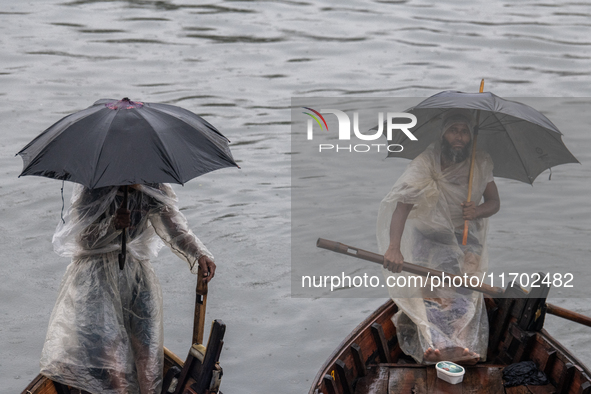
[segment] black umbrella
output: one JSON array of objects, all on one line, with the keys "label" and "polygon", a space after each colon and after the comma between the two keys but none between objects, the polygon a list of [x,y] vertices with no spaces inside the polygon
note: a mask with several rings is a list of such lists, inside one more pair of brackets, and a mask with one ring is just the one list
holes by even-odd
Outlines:
[{"label": "black umbrella", "polygon": [[[411,130],[417,141],[412,141],[403,133],[393,134],[393,138],[389,143],[403,145],[403,150],[398,153],[389,152],[388,157],[402,157],[412,159],[419,155],[433,142],[441,139],[442,120],[452,111],[461,110],[471,112],[476,121],[474,127],[474,143],[477,147],[489,153],[494,163],[493,175],[532,184],[540,173],[556,165],[568,163],[578,163],[577,159],[570,153],[562,141],[562,134],[548,118],[533,108],[521,103],[503,99],[489,92],[482,93],[483,80],[480,93],[466,93],[454,91],[445,91],[432,96],[406,111],[415,115],[418,123]],[[474,155],[473,150],[467,201],[470,201]],[[466,244],[468,225],[466,220],[463,245]]]},{"label": "black umbrella", "polygon": [[65,117],[50,127],[33,140],[18,153],[23,159],[24,165],[21,175],[36,175],[76,182],[92,189],[107,186],[155,183],[174,183],[183,184],[193,178],[214,170],[226,167],[237,166],[232,157],[227,140],[216,128],[192,112],[175,106],[164,104],[134,102],[124,97],[122,101],[101,99],[88,108]]},{"label": "black umbrella", "polygon": [[494,163],[494,175],[532,184],[540,173],[556,165],[568,163],[578,163],[577,159],[571,154],[562,141],[562,134],[550,120],[538,111],[524,104],[503,99],[491,93],[467,93],[452,91],[445,91],[432,96],[415,106],[405,111],[414,114],[417,118],[417,124],[411,131],[418,141],[410,141],[404,133],[393,133],[393,138],[389,143],[404,145],[401,153],[389,153],[387,157],[402,157],[412,159],[420,154],[433,142],[441,138],[441,121],[451,111],[462,109],[480,113],[478,123],[474,128],[478,136],[477,147],[489,153]]},{"label": "black umbrella", "polygon": [[[92,189],[100,187],[155,183],[174,183],[183,184],[193,178],[220,168],[238,166],[232,157],[227,140],[217,129],[196,114],[182,108],[165,104],[135,102],[125,98],[119,101],[104,99],[98,101],[88,108],[65,117],[50,127],[33,140],[18,153],[23,159],[24,167],[21,175],[35,175],[76,182]],[[125,230],[122,245],[123,262],[125,258]]]}]

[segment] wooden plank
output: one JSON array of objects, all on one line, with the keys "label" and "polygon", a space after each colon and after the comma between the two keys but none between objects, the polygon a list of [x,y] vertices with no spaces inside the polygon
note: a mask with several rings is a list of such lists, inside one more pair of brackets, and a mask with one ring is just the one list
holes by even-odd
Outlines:
[{"label": "wooden plank", "polygon": [[[356,343],[361,350],[361,359],[365,365],[371,364],[377,357],[377,348],[369,328],[372,323],[377,322],[381,324],[387,337],[386,338],[392,337],[396,335],[396,330],[391,321],[391,317],[397,312],[398,308],[390,298],[384,304],[377,309],[354,329],[340,344],[324,363],[317,373],[310,390],[308,394],[313,394],[314,390],[320,387],[324,375],[330,374],[334,367],[334,362],[338,359],[343,359],[344,353],[349,352],[351,344]],[[393,349],[393,353],[400,352],[400,347],[396,345],[396,349]]]},{"label": "wooden plank", "polygon": [[514,363],[524,361],[530,359],[530,353],[534,346],[536,338],[536,334],[532,332],[525,332],[523,336],[518,349],[514,357],[513,361]]},{"label": "wooden plank", "polygon": [[390,355],[390,350],[388,347],[387,343],[382,326],[377,323],[373,323],[370,328],[375,342],[378,348],[379,355],[381,362],[391,363],[392,361]]},{"label": "wooden plank", "polygon": [[547,376],[551,376],[550,375],[554,367],[554,365],[557,359],[557,352],[556,350],[552,350],[548,352],[548,357],[542,370],[546,373]]},{"label": "wooden plank", "polygon": [[211,331],[208,340],[207,348],[203,352],[198,349],[204,347],[201,345],[193,344],[179,377],[175,394],[181,394],[186,387],[192,386],[193,390],[200,394],[204,393],[212,381],[213,373],[219,358],[224,343],[223,339],[226,327],[223,321],[217,319],[213,321]]},{"label": "wooden plank", "polygon": [[523,385],[519,385],[521,386],[507,387],[505,387],[505,393],[508,394],[531,394],[531,393],[527,387]]},{"label": "wooden plank", "polygon": [[356,386],[355,390],[355,394],[388,394],[389,372],[389,368],[385,367],[375,367],[369,370],[367,375],[359,380]]},{"label": "wooden plank", "polygon": [[31,385],[24,390],[22,394],[34,393],[37,394],[56,394],[55,386],[51,380],[39,374],[31,388]]},{"label": "wooden plank", "polygon": [[487,357],[488,360],[498,359],[502,337],[506,331],[511,319],[511,311],[516,300],[504,298],[499,302],[499,311],[497,314],[494,324],[490,326],[489,344],[488,348]]},{"label": "wooden plank", "polygon": [[504,391],[502,380],[502,370],[504,366],[491,366],[487,367],[486,365],[478,366],[465,367],[466,373],[462,382],[463,390],[463,394],[498,393],[503,393]]},{"label": "wooden plank", "polygon": [[171,384],[175,378],[178,379],[182,371],[180,367],[176,366],[171,366],[168,370],[164,376],[163,380],[162,389],[162,393],[167,393],[169,388],[170,388]]},{"label": "wooden plank", "polygon": [[533,394],[554,394],[556,393],[556,389],[553,385],[549,384],[545,385],[527,385],[527,387],[530,391]]},{"label": "wooden plank", "polygon": [[[521,329],[531,331],[538,331],[542,328],[544,320],[544,314],[542,308],[546,303],[546,299],[548,295],[550,288],[548,285],[540,285],[540,287],[533,287],[528,296],[524,308],[518,321],[518,324]],[[544,273],[539,273],[540,277],[544,277]]]},{"label": "wooden plank", "polygon": [[336,386],[334,380],[331,376],[332,375],[325,375],[323,378],[323,383],[326,390],[326,394],[336,394],[337,390],[336,391]]},{"label": "wooden plank", "polygon": [[575,393],[579,394],[583,389],[583,384],[589,382],[588,378],[586,376],[582,367],[576,364],[574,365],[575,371],[572,377],[568,393]]},{"label": "wooden plank", "polygon": [[561,394],[568,394],[574,375],[575,371],[575,367],[572,363],[567,363],[564,365],[565,369],[562,374],[558,383],[557,392]]},{"label": "wooden plank", "polygon": [[207,300],[208,288],[207,282],[204,279],[204,272],[200,265],[198,271],[196,289],[196,297],[194,313],[194,320],[193,329],[192,344],[202,344],[203,340],[205,317]]},{"label": "wooden plank", "polygon": [[351,383],[347,377],[345,366],[345,363],[341,360],[337,360],[335,363],[335,369],[343,394],[353,394],[353,389]]},{"label": "wooden plank", "polygon": [[426,367],[422,368],[411,368],[407,369],[401,368],[391,368],[389,372],[389,384],[388,382],[389,389],[388,394],[409,393],[414,393],[418,394],[427,393],[427,382]]},{"label": "wooden plank", "polygon": [[356,343],[352,343],[350,347],[351,353],[357,373],[358,377],[362,377],[366,375],[366,368],[365,364],[362,359],[362,357],[361,348]]},{"label": "wooden plank", "polygon": [[168,371],[169,368],[173,366],[177,365],[182,368],[184,364],[184,361],[179,358],[176,354],[171,351],[165,346],[163,347],[164,351],[164,372]]}]

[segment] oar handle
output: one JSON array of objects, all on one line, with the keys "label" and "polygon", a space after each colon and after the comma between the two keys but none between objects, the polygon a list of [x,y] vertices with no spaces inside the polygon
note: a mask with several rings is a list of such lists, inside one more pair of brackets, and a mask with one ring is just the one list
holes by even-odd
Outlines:
[{"label": "oar handle", "polygon": [[550,314],[569,320],[591,327],[591,318],[581,314],[566,309],[552,304],[546,303],[546,313]]},{"label": "oar handle", "polygon": [[206,309],[208,288],[208,284],[205,280],[204,271],[200,266],[198,270],[196,290],[196,295],[192,342],[194,344],[202,344],[203,342]]},{"label": "oar handle", "polygon": [[[483,283],[479,286],[470,287],[468,282],[467,286],[463,286],[464,282],[464,277],[458,275],[446,273],[445,272],[416,265],[404,261],[402,269],[403,271],[424,276],[437,276],[442,278],[444,275],[451,278],[452,283],[456,283],[452,280],[456,277],[461,278],[462,287],[477,291],[495,297],[501,296],[504,292],[503,289],[491,286]],[[333,241],[320,238],[317,241],[317,247],[323,248],[329,250],[354,257],[383,265],[385,256]]]}]

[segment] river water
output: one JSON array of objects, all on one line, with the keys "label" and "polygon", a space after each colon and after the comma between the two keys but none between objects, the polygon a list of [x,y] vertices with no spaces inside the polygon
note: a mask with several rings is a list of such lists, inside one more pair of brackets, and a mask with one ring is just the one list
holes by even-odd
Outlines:
[{"label": "river water", "polygon": [[[377,298],[312,299],[291,297],[290,264],[290,113],[291,97],[401,96],[426,97],[443,90],[476,91],[482,77],[486,89],[507,97],[589,97],[589,7],[583,2],[554,3],[540,0],[514,2],[454,1],[434,3],[422,0],[342,1],[229,1],[207,2],[131,0],[0,1],[0,96],[5,102],[0,108],[0,247],[2,284],[0,298],[0,393],[20,392],[36,374],[47,323],[67,261],[52,253],[51,238],[61,212],[60,182],[36,177],[17,178],[22,164],[15,154],[33,137],[66,114],[85,108],[100,98],[122,98],[179,105],[203,116],[232,140],[231,148],[242,169],[222,169],[175,188],[181,207],[195,232],[215,255],[219,267],[208,298],[208,320],[220,318],[228,325],[221,359],[225,374],[221,389],[227,393],[306,393],[317,370],[342,338],[384,300]],[[589,194],[591,137],[584,127],[569,128],[568,123],[557,124],[565,133],[564,141],[582,164],[556,167],[550,182],[543,173],[533,188],[500,180],[502,209],[492,220],[489,242],[491,256],[528,255],[525,270],[535,269],[536,255],[554,258],[557,270],[574,263],[581,270],[588,263],[590,224]],[[165,307],[165,345],[184,359],[190,344],[195,281],[183,263],[166,250],[153,262],[163,288]],[[587,339],[591,329],[549,317],[546,328],[587,364],[591,364]],[[561,299],[551,292],[553,302],[591,316],[591,305],[588,298]],[[587,123],[587,106],[579,103],[582,125]],[[66,184],[64,192],[67,202],[72,186]]]}]

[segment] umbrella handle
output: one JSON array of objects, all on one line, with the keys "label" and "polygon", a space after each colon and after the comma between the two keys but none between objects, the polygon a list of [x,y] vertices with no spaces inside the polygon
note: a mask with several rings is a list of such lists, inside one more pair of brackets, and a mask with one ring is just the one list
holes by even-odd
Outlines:
[{"label": "umbrella handle", "polygon": [[[478,131],[478,124],[480,115],[480,111],[478,111],[477,116],[477,124],[474,129],[474,135],[472,147],[471,164],[470,163],[469,179],[467,200],[465,201],[470,202],[471,200],[471,195],[473,183],[473,177],[476,147]],[[469,224],[469,220],[464,220],[464,227],[462,244],[464,247],[467,243]]]},{"label": "umbrella handle", "polygon": [[[480,109],[477,112],[476,124],[474,128],[474,136],[472,144],[472,151],[469,175],[468,193],[466,202],[471,202],[471,196],[473,181],[473,177],[475,158],[477,140],[479,123],[480,113]],[[462,244],[464,247],[467,243],[469,223],[469,220],[464,220],[464,227]],[[482,78],[479,92],[482,93],[484,86],[484,80]]]},{"label": "umbrella handle", "polygon": [[121,241],[121,253],[118,254],[119,266],[120,270],[123,270],[125,264],[126,258],[126,229],[123,229]]},{"label": "umbrella handle", "polygon": [[[125,227],[122,231],[121,240],[121,253],[118,255],[119,265],[120,270],[123,270],[125,264],[126,256],[126,247],[127,231]],[[124,195],[122,205],[127,211],[128,207],[128,186],[124,186]]]}]

